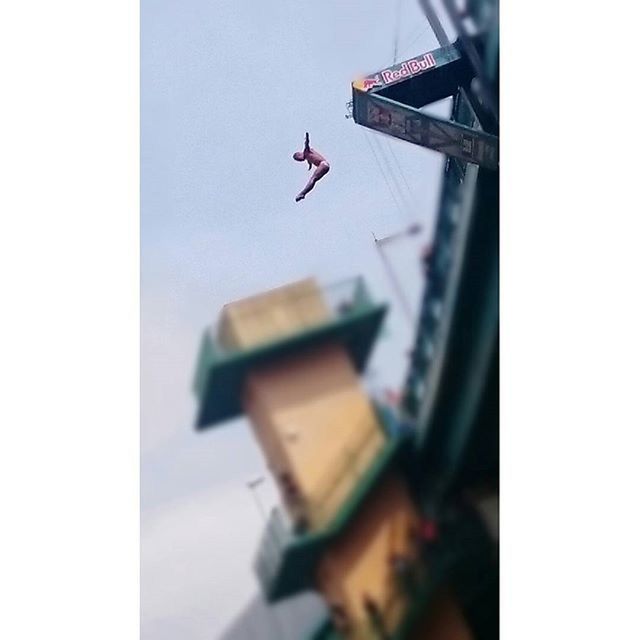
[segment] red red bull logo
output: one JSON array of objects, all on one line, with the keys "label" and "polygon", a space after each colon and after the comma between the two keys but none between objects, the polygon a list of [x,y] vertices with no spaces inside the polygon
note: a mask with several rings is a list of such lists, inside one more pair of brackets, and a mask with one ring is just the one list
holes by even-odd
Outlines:
[{"label": "red red bull logo", "polygon": [[383,86],[384,83],[380,79],[380,77],[377,73],[375,76],[366,78],[362,82],[362,86],[364,91],[368,91],[373,88],[380,86]]},{"label": "red red bull logo", "polygon": [[382,80],[385,85],[411,76],[436,66],[436,62],[432,53],[427,53],[422,56],[403,62],[400,66],[385,70],[381,72]]}]

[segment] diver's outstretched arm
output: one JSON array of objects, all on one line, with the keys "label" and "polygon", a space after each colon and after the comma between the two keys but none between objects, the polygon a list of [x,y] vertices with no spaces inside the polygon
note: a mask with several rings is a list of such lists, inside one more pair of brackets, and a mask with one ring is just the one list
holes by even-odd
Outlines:
[{"label": "diver's outstretched arm", "polygon": [[[304,152],[303,152],[306,158],[307,153],[310,152],[309,134],[308,131],[305,135],[305,141]],[[308,171],[312,169],[312,164],[307,158],[308,167]]]}]

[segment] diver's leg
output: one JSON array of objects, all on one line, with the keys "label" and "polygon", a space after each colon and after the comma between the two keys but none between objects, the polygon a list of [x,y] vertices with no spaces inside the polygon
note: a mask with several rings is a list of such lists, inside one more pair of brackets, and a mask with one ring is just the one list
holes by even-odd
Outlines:
[{"label": "diver's leg", "polygon": [[305,198],[306,195],[313,189],[315,185],[329,170],[329,164],[325,162],[320,163],[307,184],[304,188],[298,195],[295,200],[297,202]]}]

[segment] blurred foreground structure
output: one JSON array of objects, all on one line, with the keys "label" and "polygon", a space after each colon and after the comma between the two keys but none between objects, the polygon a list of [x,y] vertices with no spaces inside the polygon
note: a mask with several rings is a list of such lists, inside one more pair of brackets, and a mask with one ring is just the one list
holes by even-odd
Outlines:
[{"label": "blurred foreground structure", "polygon": [[[318,639],[443,640],[498,638],[498,147],[497,4],[489,2],[469,2],[463,21],[459,14],[451,18],[461,37],[450,44],[426,0],[425,11],[441,41],[441,48],[353,82],[353,113],[356,124],[447,154],[436,229],[431,249],[423,255],[425,290],[400,413],[372,402],[359,381],[388,309],[372,300],[365,282],[358,278],[324,288],[311,278],[226,305],[216,327],[204,332],[194,386],[199,403],[198,428],[212,427],[244,412],[281,492],[283,508],[271,512],[254,564],[265,599],[283,611],[288,598],[313,590],[321,596],[326,608],[311,607],[320,620],[313,632],[303,628],[274,631],[274,636]],[[438,119],[421,111],[424,106],[447,97],[453,97],[451,120]],[[265,627],[243,637],[268,637]],[[457,12],[452,3],[442,2],[449,12]]]}]

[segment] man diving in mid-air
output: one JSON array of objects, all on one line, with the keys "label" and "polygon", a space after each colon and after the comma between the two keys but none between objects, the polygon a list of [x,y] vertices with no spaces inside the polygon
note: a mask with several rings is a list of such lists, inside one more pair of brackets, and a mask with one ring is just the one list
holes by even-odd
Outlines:
[{"label": "man diving in mid-air", "polygon": [[302,152],[298,151],[293,154],[293,158],[299,162],[307,161],[309,171],[313,164],[316,168],[307,184],[301,192],[296,196],[295,201],[298,202],[304,199],[308,193],[312,190],[318,181],[329,172],[330,166],[326,159],[317,151],[309,146],[309,134],[306,132],[304,149]]}]

